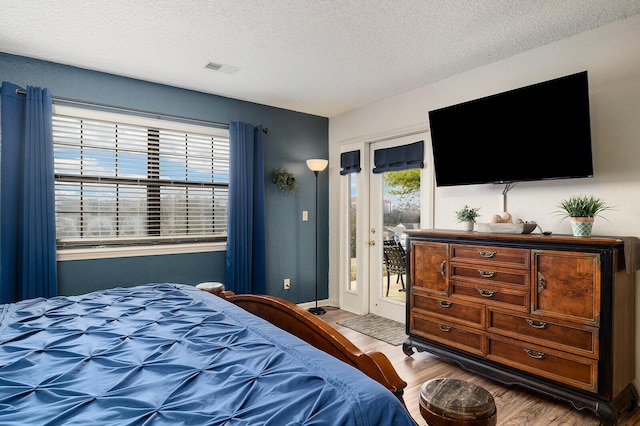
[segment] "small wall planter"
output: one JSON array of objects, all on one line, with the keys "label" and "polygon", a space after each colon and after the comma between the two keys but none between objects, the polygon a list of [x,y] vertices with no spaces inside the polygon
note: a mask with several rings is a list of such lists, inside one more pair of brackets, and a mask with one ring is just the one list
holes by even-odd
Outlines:
[{"label": "small wall planter", "polygon": [[288,191],[292,193],[295,193],[297,189],[297,181],[293,174],[288,171],[284,168],[275,168],[272,174],[273,176],[273,181],[278,187],[281,192],[285,192]]}]

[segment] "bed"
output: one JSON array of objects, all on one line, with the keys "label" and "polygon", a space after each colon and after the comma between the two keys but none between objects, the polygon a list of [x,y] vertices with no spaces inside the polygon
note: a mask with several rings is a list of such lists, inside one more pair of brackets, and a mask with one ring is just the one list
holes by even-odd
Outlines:
[{"label": "bed", "polygon": [[187,285],[163,283],[127,288],[117,288],[75,296],[33,299],[0,306],[0,425],[277,425],[415,425],[401,399],[405,384],[396,374],[388,359],[381,353],[363,354],[345,338],[326,324],[291,303],[273,297],[225,294],[222,298]]}]

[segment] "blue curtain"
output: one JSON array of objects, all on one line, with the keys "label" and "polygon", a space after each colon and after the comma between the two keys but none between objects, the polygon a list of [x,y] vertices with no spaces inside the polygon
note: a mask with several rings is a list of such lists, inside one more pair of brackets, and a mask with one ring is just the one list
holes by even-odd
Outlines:
[{"label": "blue curtain", "polygon": [[1,139],[0,236],[0,303],[7,303],[29,298],[55,296],[57,292],[54,197],[53,149],[52,144],[52,102],[49,90],[36,87],[27,87],[26,94],[18,94],[18,90],[25,91],[14,84],[3,82],[1,89]]},{"label": "blue curtain", "polygon": [[229,127],[230,141],[230,169],[227,246],[225,288],[239,293],[266,294],[266,233],[265,214],[262,127],[240,122],[231,122]]}]

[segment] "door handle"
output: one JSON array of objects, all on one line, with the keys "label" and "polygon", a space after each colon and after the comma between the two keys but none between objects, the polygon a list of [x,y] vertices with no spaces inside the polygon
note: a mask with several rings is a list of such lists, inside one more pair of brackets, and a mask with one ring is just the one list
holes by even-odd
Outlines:
[{"label": "door handle", "polygon": [[537,275],[538,280],[537,287],[537,291],[539,295],[546,287],[547,285],[546,279],[542,273],[538,272]]}]

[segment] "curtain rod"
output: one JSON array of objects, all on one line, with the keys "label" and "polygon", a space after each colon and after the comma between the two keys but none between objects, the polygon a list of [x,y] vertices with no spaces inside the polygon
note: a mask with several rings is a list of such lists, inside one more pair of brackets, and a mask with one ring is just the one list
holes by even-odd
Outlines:
[{"label": "curtain rod", "polygon": [[[177,120],[203,124],[220,128],[229,129],[229,123],[224,123],[198,119],[195,119],[187,117],[168,114],[156,113],[137,109],[120,107],[106,104],[96,103],[60,97],[52,96],[52,101],[69,104],[97,107],[122,112],[140,114],[157,118],[167,118]],[[26,90],[16,89],[16,95],[26,95]],[[264,134],[268,134],[268,128],[264,127],[263,132]]]}]

